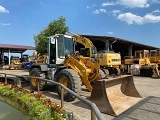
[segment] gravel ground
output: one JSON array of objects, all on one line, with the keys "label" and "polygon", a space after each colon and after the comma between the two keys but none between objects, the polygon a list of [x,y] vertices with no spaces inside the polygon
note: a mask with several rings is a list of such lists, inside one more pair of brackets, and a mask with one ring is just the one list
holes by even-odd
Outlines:
[{"label": "gravel ground", "polygon": [[[140,110],[140,106],[137,111],[137,109],[132,110],[132,114],[135,116],[137,116],[137,120],[139,114],[141,117],[140,116],[139,119],[153,118],[152,119],[152,120],[156,120],[158,116],[160,118],[159,113],[160,115],[160,109],[157,108],[154,108],[156,107],[152,105],[156,104],[157,106],[157,102],[154,101],[157,101],[160,102],[160,98],[157,97],[160,97],[160,86],[159,88],[160,83],[160,79],[155,79],[147,77],[134,76],[134,82],[137,89],[141,95],[142,96],[142,100],[141,105],[142,103],[144,104],[146,100],[146,106],[143,106],[144,109],[144,107],[148,108],[152,108],[155,110],[153,111],[148,113],[143,112],[140,114],[139,113],[141,109]],[[91,118],[91,112],[89,106],[86,105],[77,99],[75,101],[71,102],[66,102],[64,103],[65,109],[73,113],[77,120],[90,120]],[[50,84],[49,84],[45,92],[44,90],[42,93],[49,97],[50,97],[56,102],[60,104],[60,99],[56,93],[55,92],[54,85]],[[22,70],[0,70],[0,73],[6,73],[18,75],[27,75],[29,74],[28,71]],[[130,114],[126,112],[125,112],[123,114],[117,117],[109,116],[111,115],[103,114],[105,120],[117,119],[119,119],[134,120],[130,117],[125,118],[127,117],[125,116]],[[90,95],[90,91],[89,93],[83,85],[82,87],[82,97],[83,97],[89,100]],[[149,100],[152,101],[156,102],[155,103],[149,106],[148,98],[149,96],[153,96],[157,98],[151,99]],[[149,115],[149,117],[146,117],[146,115]],[[31,88],[29,87],[28,87],[29,89]],[[143,116],[145,117],[142,118],[142,117]],[[147,110],[150,111],[152,110]],[[159,107],[160,108],[160,104]],[[155,99],[157,100],[154,100]],[[143,101],[144,99],[144,102]],[[157,112],[154,112],[155,111]],[[153,117],[154,116],[156,117]]]}]

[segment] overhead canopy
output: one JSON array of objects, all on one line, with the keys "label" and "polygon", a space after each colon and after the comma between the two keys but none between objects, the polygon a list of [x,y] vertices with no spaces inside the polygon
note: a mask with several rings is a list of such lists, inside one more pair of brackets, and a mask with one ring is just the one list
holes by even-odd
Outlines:
[{"label": "overhead canopy", "polygon": [[4,50],[2,51],[6,52],[10,51],[12,53],[22,53],[26,51],[27,50],[35,50],[35,47],[22,45],[18,45],[8,44],[0,44],[0,50]]},{"label": "overhead canopy", "polygon": [[[112,44],[112,49],[113,48],[115,52],[120,52],[125,55],[126,55],[126,54],[128,51],[128,46],[131,46],[134,54],[135,49],[136,50],[149,50],[156,49],[160,49],[160,48],[159,48],[152,46],[139,43],[138,43],[131,41],[118,38],[114,37],[107,36],[103,36],[87,35],[81,35],[91,40],[96,47],[98,51],[99,50],[100,50],[105,48],[105,44],[104,42],[108,40],[110,44]],[[114,42],[113,45],[112,42],[113,42]]]},{"label": "overhead canopy", "polygon": [[124,47],[126,47],[126,45],[132,45],[133,48],[138,49],[150,49],[148,50],[155,49],[159,49],[159,48],[152,46],[139,43],[138,43],[131,41],[118,38],[114,37],[106,36],[101,36],[87,35],[81,35],[83,36],[87,38],[88,38],[94,42],[97,41],[97,43],[100,42],[105,42],[105,40],[109,40],[110,43],[115,42],[113,41],[118,40],[112,45],[114,46],[121,47],[121,45]]}]

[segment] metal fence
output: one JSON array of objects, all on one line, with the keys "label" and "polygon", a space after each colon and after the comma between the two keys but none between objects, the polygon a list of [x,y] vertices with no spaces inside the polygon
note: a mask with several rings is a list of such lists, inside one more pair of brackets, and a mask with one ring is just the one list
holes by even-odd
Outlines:
[{"label": "metal fence", "polygon": [[[41,84],[39,84],[41,79],[41,81],[44,81],[49,82],[59,86],[61,86],[61,106],[63,109],[64,105],[64,101],[63,97],[64,99],[63,91],[65,90],[67,91],[81,101],[90,107],[91,113],[91,120],[96,120],[96,118],[99,120],[104,120],[104,117],[103,116],[97,107],[94,103],[82,97],[78,94],[72,91],[66,87],[62,84],[59,83],[52,80],[50,80],[38,77],[27,76],[28,79],[29,78],[36,78],[38,81],[38,87],[37,91],[39,94],[40,90],[39,85]],[[1,74],[3,74],[5,78],[5,83],[7,83],[7,75],[14,76],[18,78],[17,85],[21,86],[21,79],[19,79],[23,77],[25,78],[26,76],[20,76],[12,74],[0,73]],[[70,113],[69,119],[72,120],[73,118],[71,114]]]}]

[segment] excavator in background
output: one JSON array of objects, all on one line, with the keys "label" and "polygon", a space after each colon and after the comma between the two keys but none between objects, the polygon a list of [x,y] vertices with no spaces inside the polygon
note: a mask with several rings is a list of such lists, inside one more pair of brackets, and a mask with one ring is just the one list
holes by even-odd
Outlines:
[{"label": "excavator in background", "polygon": [[121,69],[120,71],[121,63],[121,57],[120,53],[115,53],[114,51],[102,50],[100,51],[99,51],[97,55],[99,59],[101,68],[106,73],[109,75],[107,76],[112,75],[117,76],[121,74]]},{"label": "excavator in background", "polygon": [[[99,58],[98,59],[100,63],[100,68],[106,75],[106,77],[110,75],[116,76],[121,74],[121,69],[120,71],[121,63],[121,57],[120,53],[115,53],[114,51],[110,50],[103,50],[99,51],[93,51],[93,52],[89,54],[91,55],[87,57],[91,57],[91,58],[93,62],[95,58]],[[77,38],[77,42],[83,44],[85,44],[81,42],[85,41],[82,39],[85,39],[86,44],[85,46],[89,48],[90,46],[91,50],[89,51],[96,50],[91,48],[93,47],[91,46],[94,46],[92,42],[87,38],[83,38],[80,36],[76,34],[75,33],[73,37]],[[116,40],[110,44],[109,45],[108,47],[112,46],[112,44],[116,42]]]},{"label": "excavator in background", "polygon": [[[100,68],[99,59],[96,57],[92,60],[91,58],[93,54],[97,54],[96,48],[89,39],[79,35],[73,34],[57,34],[52,36],[48,37],[47,59],[46,63],[38,64],[34,64],[30,67],[29,72],[30,76],[34,76],[30,79],[31,88],[37,91],[38,83],[38,78],[33,78],[34,77],[40,77],[49,79],[57,82],[62,84],[74,92],[81,94],[81,85],[85,85],[87,89],[91,92],[91,100],[96,104],[100,111],[105,113],[114,115],[116,116],[120,114],[130,107],[135,104],[140,100],[141,100],[141,96],[136,89],[133,80],[133,76],[129,75],[121,76],[115,78],[105,79],[105,74]],[[65,101],[71,101],[76,100],[74,96],[65,90],[63,96]],[[75,51],[75,46],[77,42],[85,46],[79,52]],[[47,83],[41,80],[39,85],[41,90],[47,87]],[[61,86],[55,86],[57,91],[58,95],[61,95]]]}]

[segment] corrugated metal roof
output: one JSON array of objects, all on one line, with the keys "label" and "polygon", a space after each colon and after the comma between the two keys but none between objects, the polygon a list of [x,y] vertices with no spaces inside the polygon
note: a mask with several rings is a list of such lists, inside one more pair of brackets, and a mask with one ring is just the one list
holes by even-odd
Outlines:
[{"label": "corrugated metal roof", "polygon": [[108,40],[112,42],[116,40],[117,40],[117,43],[125,44],[129,45],[133,45],[137,47],[142,47],[148,49],[160,49],[158,47],[150,46],[151,45],[146,45],[141,43],[137,43],[132,41],[119,38],[108,36],[103,36],[89,35],[81,35],[87,38],[89,38],[89,39],[94,41],[95,40],[99,40],[103,41]]},{"label": "corrugated metal roof", "polygon": [[31,46],[20,45],[8,44],[0,44],[0,49],[4,49],[2,50],[7,51],[10,49],[10,52],[23,52],[27,50],[35,50],[35,47]]},{"label": "corrugated metal roof", "polygon": [[8,44],[0,44],[0,48],[9,48],[7,49],[11,48],[24,49],[30,50],[34,50],[35,48],[36,47],[22,45],[18,45]]}]

